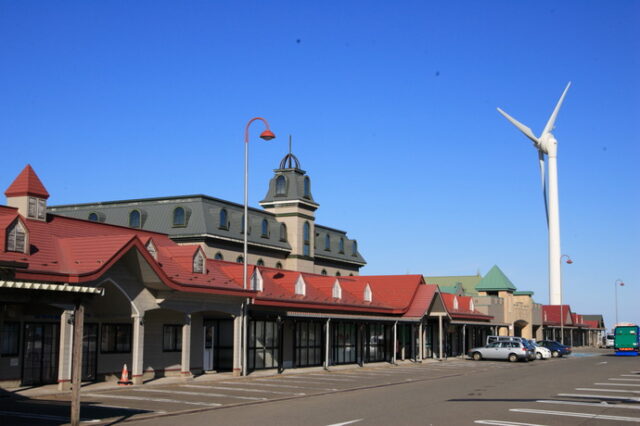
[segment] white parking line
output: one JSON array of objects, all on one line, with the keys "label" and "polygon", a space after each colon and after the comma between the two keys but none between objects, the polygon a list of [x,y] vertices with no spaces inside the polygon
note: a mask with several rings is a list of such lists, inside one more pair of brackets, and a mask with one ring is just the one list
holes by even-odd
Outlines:
[{"label": "white parking line", "polygon": [[575,388],[575,390],[584,391],[594,391],[609,392],[630,393],[636,394],[640,394],[640,391],[628,390],[608,389],[604,389],[584,388]]},{"label": "white parking line", "polygon": [[579,402],[559,400],[537,400],[536,403],[556,404],[565,405],[588,406],[603,408],[614,408],[633,409],[640,410],[640,406],[636,405],[624,404],[610,404],[603,401],[599,403]]},{"label": "white parking line", "polygon": [[120,395],[102,394],[90,393],[84,394],[83,392],[83,396],[87,396],[97,398],[117,399],[130,400],[134,400],[156,402],[170,403],[179,404],[192,405],[214,407],[218,407],[224,404],[193,401],[186,401],[170,399],[161,398],[139,397],[128,395]]},{"label": "white parking line", "polygon": [[511,409],[508,411],[515,412],[534,414],[557,415],[555,416],[573,417],[593,419],[602,420],[609,420],[623,422],[631,422],[640,423],[640,417],[635,417],[613,416],[593,414],[572,412],[553,411],[547,410],[525,409]]},{"label": "white parking line", "polygon": [[[292,388],[309,389],[321,391],[337,391],[337,388],[317,388],[309,386],[299,386],[287,385],[287,378],[279,378],[275,379],[277,384],[264,383],[274,381],[274,380],[270,379],[257,379],[253,382],[261,382],[252,384],[259,385],[269,386],[276,387],[285,387]],[[294,381],[294,383],[299,383],[298,381]]]},{"label": "white parking line", "polygon": [[215,397],[230,398],[248,400],[259,400],[263,401],[269,399],[262,397],[256,397],[238,396],[226,394],[222,394],[203,392],[196,392],[180,391],[172,390],[150,389],[135,389],[135,388],[130,391],[142,392],[161,393],[166,393],[174,395],[204,396],[207,397]]},{"label": "white parking line", "polygon": [[326,426],[344,426],[362,421],[363,419],[354,419],[356,420],[352,420],[344,422],[332,424]]},{"label": "white parking line", "polygon": [[525,423],[515,422],[496,420],[477,420],[473,423],[490,425],[505,426],[544,426],[546,425],[537,424]]},{"label": "white parking line", "polygon": [[633,379],[623,378],[609,378],[608,380],[626,381],[640,381],[640,378]]},{"label": "white parking line", "polygon": [[622,374],[619,376],[624,377],[634,377],[638,378],[638,374],[640,374],[640,373],[636,372],[633,372],[637,374]]},{"label": "white parking line", "polygon": [[[19,412],[5,411],[0,411],[0,415],[5,416],[17,417],[22,418],[27,418],[41,420],[47,420],[66,423],[69,421],[69,417],[63,416],[48,415],[40,414]],[[88,423],[95,423],[100,421],[100,419],[81,419],[81,422]]]},{"label": "white parking line", "polygon": [[589,398],[604,399],[617,400],[634,401],[640,402],[640,398],[636,397],[613,396],[609,395],[603,395],[583,394],[565,393],[561,393],[557,396],[569,397],[580,398]]},{"label": "white parking line", "polygon": [[259,389],[253,389],[233,387],[219,386],[195,385],[181,385],[181,387],[192,388],[206,389],[229,390],[245,392],[264,393],[276,394],[285,395],[290,395],[303,396],[307,394],[298,392],[288,392],[278,391]]},{"label": "white parking line", "polygon": [[[323,381],[332,381],[347,382],[351,382],[354,380],[348,379],[342,379],[324,378],[320,378],[314,377],[313,380],[316,381],[316,380]],[[309,380],[307,376],[309,376],[308,374],[303,376],[298,376],[290,375],[292,376],[287,376],[287,379],[293,379],[304,380],[308,381]],[[319,375],[317,376],[321,376],[323,375]]]},{"label": "white parking line", "polygon": [[594,385],[616,386],[625,386],[640,387],[640,384],[621,383],[594,383]]}]

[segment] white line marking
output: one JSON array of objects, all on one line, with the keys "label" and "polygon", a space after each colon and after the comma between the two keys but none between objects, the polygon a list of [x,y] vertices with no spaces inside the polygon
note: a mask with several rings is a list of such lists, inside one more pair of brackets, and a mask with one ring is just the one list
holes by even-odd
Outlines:
[{"label": "white line marking", "polygon": [[[303,389],[308,389],[322,391],[336,391],[339,389],[331,388],[316,388],[301,386],[282,384],[261,383],[257,383],[255,382],[241,382],[243,383],[250,383],[251,386],[263,386],[280,388]],[[236,385],[240,383],[240,382],[220,382],[221,384]]]},{"label": "white line marking", "polygon": [[[69,417],[61,416],[49,415],[30,413],[19,412],[5,411],[0,411],[0,415],[7,416],[24,418],[28,418],[42,420],[48,420],[67,423],[69,421]],[[81,419],[82,422],[89,422],[94,423],[100,421],[100,419]]]},{"label": "white line marking", "polygon": [[622,374],[619,376],[624,377],[636,377],[637,379],[639,373],[635,373],[637,374]]},{"label": "white line marking", "polygon": [[606,361],[601,362],[597,363],[599,365],[605,364],[609,363]]},{"label": "white line marking", "polygon": [[640,394],[640,391],[628,390],[608,389],[604,389],[584,388],[575,388],[575,390],[584,391],[595,391],[614,392],[627,393]]},{"label": "white line marking", "polygon": [[594,383],[594,385],[616,386],[624,386],[639,387],[640,385],[640,384],[621,383]]},{"label": "white line marking", "polygon": [[537,424],[525,423],[496,420],[477,420],[473,423],[490,425],[503,426],[544,426],[546,425]]},{"label": "white line marking", "polygon": [[220,386],[193,385],[181,385],[181,387],[207,389],[228,390],[246,392],[263,393],[267,393],[285,395],[294,395],[303,396],[307,394],[298,392],[286,392],[269,390],[259,389],[253,389],[232,387]]},{"label": "white line marking", "polygon": [[359,422],[365,419],[356,419],[354,420],[353,420],[345,422],[332,424],[326,426],[343,426]]},{"label": "white line marking", "polygon": [[[304,388],[311,389],[322,391],[336,391],[339,389],[335,388],[317,388],[309,386],[305,386],[300,388]],[[277,378],[279,379],[275,379],[276,383],[284,383],[286,384],[288,379],[286,378]],[[254,381],[259,382],[270,382],[274,380],[269,379],[257,379]],[[292,383],[300,383],[300,382],[296,380]]]},{"label": "white line marking", "polygon": [[554,400],[537,400],[536,403],[557,404],[566,405],[589,406],[604,408],[618,408],[633,409],[640,410],[640,405],[622,404],[610,404],[603,401],[599,403],[579,402],[568,401]]},{"label": "white line marking", "polygon": [[615,396],[607,395],[580,394],[566,393],[561,393],[557,396],[571,397],[584,398],[591,398],[606,399],[617,400],[636,401],[640,402],[640,398],[634,397]]},{"label": "white line marking", "polygon": [[116,395],[100,394],[89,393],[82,395],[91,397],[98,398],[133,400],[145,401],[170,403],[192,405],[202,406],[217,407],[221,406],[224,404],[215,403],[197,402],[187,401],[159,398],[139,397],[128,395]]},{"label": "white line marking", "polygon": [[582,413],[571,412],[553,411],[547,410],[525,409],[511,409],[508,411],[515,412],[538,414],[555,415],[560,416],[585,418],[602,420],[606,420],[630,422],[640,423],[640,417],[635,417],[613,416],[602,415]]},{"label": "white line marking", "polygon": [[[318,378],[314,377],[313,380],[324,381],[334,381],[347,382],[351,382],[354,380],[348,379],[342,379],[322,378]],[[287,376],[287,379],[293,379],[304,380],[308,381],[309,380],[307,377],[299,376],[295,376],[291,375],[293,376]],[[307,376],[309,375],[304,375]]]},{"label": "white line marking", "polygon": [[625,381],[640,381],[640,378],[633,379],[621,378],[609,378],[608,380]]},{"label": "white line marking", "polygon": [[180,391],[172,390],[150,389],[135,389],[135,388],[130,391],[141,392],[166,393],[176,395],[202,396],[209,397],[215,397],[230,398],[248,400],[261,400],[263,401],[269,398],[259,397],[238,396],[226,394],[222,394],[203,392],[196,392]]}]

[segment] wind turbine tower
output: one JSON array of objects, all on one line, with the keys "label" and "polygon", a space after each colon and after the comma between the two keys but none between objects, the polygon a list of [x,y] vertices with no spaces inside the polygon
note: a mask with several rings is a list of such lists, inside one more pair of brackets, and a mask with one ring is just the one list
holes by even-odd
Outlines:
[{"label": "wind turbine tower", "polygon": [[[567,85],[540,136],[536,137],[528,126],[524,125],[499,108],[497,110],[531,140],[538,153],[538,157],[548,230],[548,240],[549,248],[548,252],[549,270],[549,300],[551,305],[558,305],[562,303],[561,265],[560,230],[558,192],[557,153],[557,141],[552,132],[560,108],[571,84],[570,81]],[[547,159],[548,176],[545,176],[545,154]]]}]

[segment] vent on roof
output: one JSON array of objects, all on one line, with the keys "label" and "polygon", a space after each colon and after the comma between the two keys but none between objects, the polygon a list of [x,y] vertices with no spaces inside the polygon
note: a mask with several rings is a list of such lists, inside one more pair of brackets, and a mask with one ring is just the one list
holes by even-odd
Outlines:
[{"label": "vent on roof", "polygon": [[454,310],[458,310],[459,309],[459,305],[457,297],[454,297],[453,302],[453,306]]},{"label": "vent on roof", "polygon": [[470,299],[469,307],[471,311],[475,311],[475,306],[473,300],[474,299]]},{"label": "vent on roof", "polygon": [[251,277],[251,290],[258,291],[263,291],[263,278],[258,268],[255,268],[253,275]]},{"label": "vent on roof", "polygon": [[333,298],[337,299],[341,299],[342,295],[341,287],[339,282],[340,281],[336,280],[333,286],[332,293]]},{"label": "vent on roof", "polygon": [[196,273],[203,274],[205,271],[205,257],[201,249],[198,249],[198,250],[195,255],[193,261],[193,272]]},{"label": "vent on roof", "polygon": [[295,286],[295,294],[298,295],[302,295],[302,296],[306,295],[306,284],[302,276],[303,275],[300,275],[297,280]]},{"label": "vent on roof", "polygon": [[372,300],[372,292],[369,284],[367,283],[365,288],[364,291],[364,297],[363,297],[365,302],[371,302]]},{"label": "vent on roof", "polygon": [[157,256],[158,256],[156,247],[152,240],[150,239],[146,245],[146,248],[150,255],[157,261]]}]

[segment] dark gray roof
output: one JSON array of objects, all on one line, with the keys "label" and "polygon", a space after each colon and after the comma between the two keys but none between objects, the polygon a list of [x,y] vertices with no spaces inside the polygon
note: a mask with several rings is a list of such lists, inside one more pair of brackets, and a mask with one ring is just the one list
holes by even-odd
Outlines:
[{"label": "dark gray roof", "polygon": [[[202,195],[191,195],[174,197],[128,200],[72,205],[49,206],[48,210],[53,213],[87,220],[91,213],[96,212],[103,222],[125,226],[129,226],[129,213],[134,210],[139,210],[141,214],[142,229],[165,233],[174,238],[185,238],[199,236],[213,236],[235,241],[243,241],[242,226],[243,206],[238,204]],[[275,219],[273,214],[259,209],[249,208],[249,242],[267,246],[276,249],[291,251],[291,246],[285,241],[280,241],[280,224]],[[173,226],[173,213],[178,206],[185,209],[187,221],[185,226]],[[220,227],[220,214],[223,209],[227,211],[227,227]],[[267,220],[269,233],[267,238],[262,237],[262,220]]]},{"label": "dark gray roof", "polygon": [[[357,241],[347,238],[346,232],[328,227],[315,224],[315,229],[316,235],[314,247],[315,257],[325,258],[333,260],[352,262],[364,265],[366,262],[357,249]],[[344,240],[344,250],[340,252],[340,239]],[[326,236],[329,235],[329,250],[326,249]]]}]

